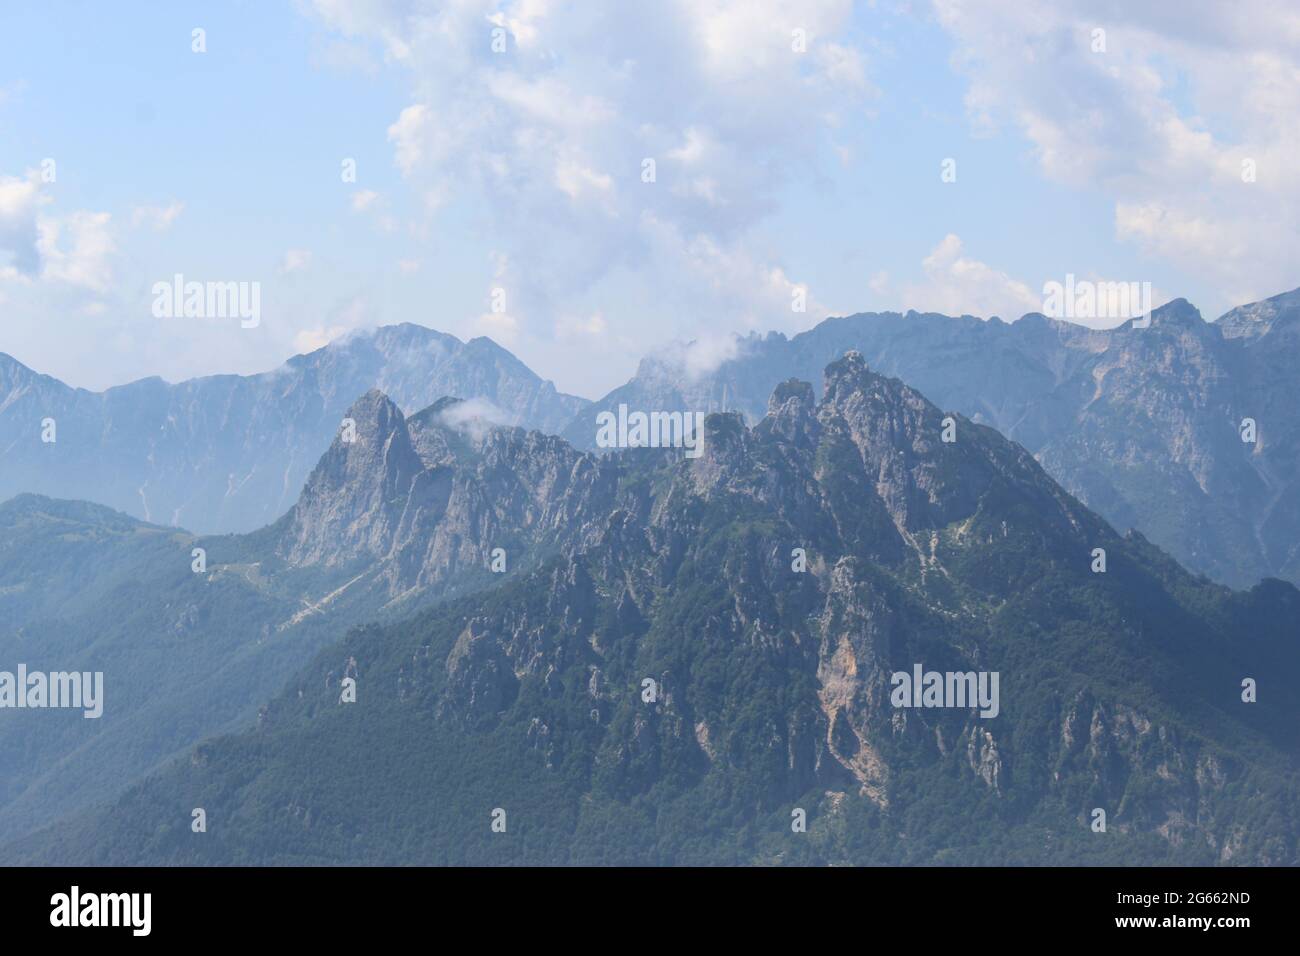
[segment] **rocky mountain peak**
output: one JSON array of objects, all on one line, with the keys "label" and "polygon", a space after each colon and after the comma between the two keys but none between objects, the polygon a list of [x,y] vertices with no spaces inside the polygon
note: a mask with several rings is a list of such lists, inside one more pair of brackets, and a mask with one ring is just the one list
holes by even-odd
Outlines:
[{"label": "rocky mountain peak", "polygon": [[774,390],[768,405],[768,415],[799,413],[811,413],[815,406],[815,397],[811,383],[792,378],[778,385]]},{"label": "rocky mountain peak", "polygon": [[425,469],[413,445],[402,412],[384,393],[373,389],[354,402],[340,424],[337,436],[310,476],[299,500],[291,512],[283,553],[293,564],[336,564],[364,554],[378,556],[386,552],[384,545],[401,516],[401,509],[414,480]]},{"label": "rocky mountain peak", "polygon": [[871,369],[861,352],[855,349],[848,349],[840,358],[829,363],[825,368],[823,379],[823,393],[825,400],[835,403],[844,397],[858,392],[873,393],[889,381],[886,377],[878,374]]},{"label": "rocky mountain peak", "polygon": [[19,361],[6,353],[0,352],[0,382],[7,382],[18,377],[24,373],[30,374],[30,371]]},{"label": "rocky mountain peak", "polygon": [[769,400],[767,417],[759,424],[763,431],[779,433],[784,439],[800,446],[810,446],[815,442],[818,425],[816,418],[816,398],[811,383],[795,379],[790,379],[776,386]]},{"label": "rocky mountain peak", "polygon": [[414,600],[486,577],[497,560],[506,562],[495,571],[528,567],[546,553],[598,535],[617,488],[619,466],[577,451],[560,438],[491,421],[482,402],[445,397],[407,418],[383,392],[372,390],[352,404],[335,440],[310,477],[300,499],[277,530],[277,554],[290,565],[341,569],[347,573],[365,561],[372,562],[365,587],[395,598]]},{"label": "rocky mountain peak", "polygon": [[1295,325],[1300,318],[1300,288],[1261,301],[1237,307],[1224,314],[1215,323],[1225,338],[1249,340],[1261,338],[1274,330]]},{"label": "rocky mountain peak", "polygon": [[927,447],[931,437],[938,441],[942,415],[924,396],[899,381],[873,372],[859,352],[851,350],[826,367],[824,379],[824,399],[820,414],[823,419],[829,415],[842,416],[856,431],[874,436],[873,441],[886,440],[900,451],[920,450],[917,441]]},{"label": "rocky mountain peak", "polygon": [[1208,326],[1199,310],[1184,298],[1175,298],[1157,308],[1153,309],[1151,317],[1153,327],[1173,327],[1201,331],[1207,330]]},{"label": "rocky mountain peak", "polygon": [[37,391],[47,391],[52,394],[72,395],[73,390],[54,379],[36,372],[6,353],[0,352],[0,413],[28,394]]},{"label": "rocky mountain peak", "polygon": [[[826,368],[824,400],[817,410],[823,445],[847,475],[854,463],[904,539],[924,551],[925,543],[917,533],[939,530],[961,521],[991,521],[996,513],[999,533],[1010,534],[1022,523],[1025,534],[1075,534],[1087,523],[1089,535],[1102,533],[1098,523],[1055,485],[1023,447],[955,412],[944,411],[902,381],[874,373],[860,354],[852,350]],[[1008,494],[1034,502],[1033,519],[1026,520],[1026,512],[1000,514]]]}]

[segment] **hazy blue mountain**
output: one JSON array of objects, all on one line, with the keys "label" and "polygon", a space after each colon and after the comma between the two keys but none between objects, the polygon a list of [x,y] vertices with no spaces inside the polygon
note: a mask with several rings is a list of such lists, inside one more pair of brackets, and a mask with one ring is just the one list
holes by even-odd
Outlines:
[{"label": "hazy blue mountain", "polygon": [[[752,423],[763,415],[769,393],[789,376],[819,383],[820,369],[850,348],[860,350],[874,369],[902,378],[943,407],[991,426],[1028,448],[1058,482],[1119,528],[1136,527],[1190,568],[1239,587],[1271,575],[1300,583],[1300,428],[1297,424],[1294,382],[1300,380],[1300,290],[1234,310],[1211,324],[1181,298],[1156,310],[1150,327],[1097,331],[1034,314],[1015,322],[914,313],[865,314],[830,319],[790,339],[778,333],[738,340],[736,354],[705,373],[694,369],[682,350],[643,360],[634,379],[578,414],[562,434],[580,448],[594,447],[597,414],[625,402],[631,410],[734,408]],[[1257,442],[1243,443],[1239,428],[1246,417],[1256,421]]]},{"label": "hazy blue mountain", "polygon": [[[1297,588],[1275,579],[1237,593],[1189,573],[1138,534],[1121,535],[1052,480],[1024,448],[958,414],[950,416],[900,381],[877,374],[854,352],[827,367],[819,404],[809,383],[781,382],[752,430],[736,414],[710,416],[702,456],[645,448],[593,460],[550,438],[527,458],[547,460],[523,482],[495,519],[559,546],[498,586],[386,625],[358,627],[295,675],[249,730],[207,742],[105,807],[22,840],[4,852],[16,861],[103,863],[1298,863],[1300,702],[1291,691],[1300,675]],[[390,421],[389,437],[353,458],[336,444],[309,483],[305,501],[272,534],[283,554],[321,566],[337,556],[410,554],[406,516],[456,498],[457,438],[446,434],[405,441],[383,396],[366,396],[367,420]],[[900,708],[890,699],[893,673],[931,670],[999,674],[998,712],[985,717],[969,706]],[[1242,679],[1258,680],[1258,703],[1243,702]],[[206,810],[207,833],[191,832],[191,809]],[[388,586],[399,593],[411,574],[395,567]],[[1095,808],[1106,810],[1106,832],[1091,829]],[[796,810],[807,812],[807,833],[791,830]],[[343,680],[355,681],[356,703],[342,701]],[[506,832],[492,832],[494,811],[505,811]]]},{"label": "hazy blue mountain", "polygon": [[[306,477],[332,439],[350,402],[370,388],[379,388],[407,412],[419,411],[445,395],[484,400],[497,408],[500,422],[555,432],[587,402],[558,392],[489,338],[466,341],[416,325],[403,324],[354,335],[306,355],[296,356],[272,372],[249,376],[211,376],[171,385],[155,377],[94,394],[35,373],[0,353],[0,500],[25,492],[101,503],[146,521],[214,533],[250,531],[276,520],[294,503]],[[42,443],[42,422],[49,417],[57,423],[56,443]]]},{"label": "hazy blue mountain", "polygon": [[[296,504],[276,523],[247,535],[204,537],[139,521],[102,506],[24,494],[0,505],[0,671],[103,671],[106,701],[101,719],[84,719],[80,711],[0,710],[0,839],[109,796],[160,762],[223,728],[238,726],[320,647],[358,622],[399,618],[431,603],[501,580],[491,570],[493,549],[502,548],[506,576],[525,571],[553,552],[589,539],[608,514],[615,465],[576,451],[557,438],[474,418],[474,405],[447,398],[408,420],[389,398],[373,390],[343,411],[355,424],[354,441],[339,435],[311,473]],[[195,571],[195,548],[203,549],[206,565]]]}]

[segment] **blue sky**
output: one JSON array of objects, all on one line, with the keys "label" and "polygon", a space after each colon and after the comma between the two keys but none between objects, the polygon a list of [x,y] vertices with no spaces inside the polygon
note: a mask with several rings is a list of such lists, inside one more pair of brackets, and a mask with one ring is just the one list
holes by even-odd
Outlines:
[{"label": "blue sky", "polygon": [[[5,5],[0,31],[0,350],[75,385],[98,388],[142,377],[261,371],[355,329],[410,320],[466,338],[489,334],[563,389],[593,397],[627,379],[644,353],[688,339],[701,366],[729,353],[732,334],[777,329],[792,334],[834,313],[913,308],[1012,318],[1041,307],[1043,283],[1078,278],[1151,282],[1157,301],[1182,295],[1212,319],[1230,306],[1300,286],[1291,260],[1300,210],[1296,163],[1300,20],[1285,2],[1249,5],[1009,2],[849,3],[842,0],[702,0],[654,5],[392,0],[102,4],[56,1]],[[260,283],[263,317],[255,329],[221,318],[160,318],[151,313],[151,285],[181,272],[187,279]],[[642,159],[656,159],[656,181],[642,182]],[[956,160],[956,182],[941,181],[943,160]],[[807,311],[791,310],[795,289],[806,291]],[[340,177],[347,158],[356,160],[356,183]],[[193,29],[203,29],[206,51],[193,52]]]}]

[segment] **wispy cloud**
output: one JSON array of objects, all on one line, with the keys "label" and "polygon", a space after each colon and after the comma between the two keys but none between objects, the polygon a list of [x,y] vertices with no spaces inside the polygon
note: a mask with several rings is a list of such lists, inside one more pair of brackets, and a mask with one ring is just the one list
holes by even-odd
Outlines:
[{"label": "wispy cloud", "polygon": [[1051,180],[1101,191],[1113,204],[1116,237],[1193,275],[1210,277],[1232,301],[1261,296],[1295,285],[1294,238],[1300,228],[1300,179],[1294,159],[1300,149],[1300,125],[1278,119],[1300,115],[1300,11],[1287,0],[1262,0],[1249,4],[1225,4],[1198,0],[1177,4],[1086,3],[1081,0],[933,0],[937,18],[956,40],[955,62],[970,82],[965,104],[972,121],[983,128],[1016,127],[1032,142],[1039,167]]},{"label": "wispy cloud", "polygon": [[[835,135],[836,118],[853,117],[874,94],[863,52],[836,39],[852,17],[849,0],[670,1],[650,8],[635,4],[579,5],[531,0],[398,5],[320,0],[314,5],[321,20],[343,36],[372,40],[407,74],[413,99],[386,128],[395,164],[431,211],[455,197],[477,206],[513,263],[511,315],[479,320],[505,334],[552,327],[574,311],[572,303],[618,273],[654,290],[672,287],[683,300],[696,296],[716,323],[747,327],[756,322],[788,322],[791,312],[784,263],[754,242],[752,230],[774,210],[779,189],[814,166],[820,146]],[[704,259],[723,268],[693,267]]]},{"label": "wispy cloud", "polygon": [[184,210],[184,203],[179,201],[173,201],[164,206],[152,205],[137,205],[132,209],[131,218],[131,223],[133,227],[147,226],[159,232],[168,230]]}]

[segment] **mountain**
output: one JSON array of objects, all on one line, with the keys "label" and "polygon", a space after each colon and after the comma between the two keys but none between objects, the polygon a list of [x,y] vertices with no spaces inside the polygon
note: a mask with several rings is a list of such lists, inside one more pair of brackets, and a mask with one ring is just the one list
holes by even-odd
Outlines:
[{"label": "mountain", "polygon": [[243,725],[304,661],[356,623],[397,619],[430,604],[500,582],[492,569],[494,549],[501,548],[504,576],[525,572],[568,543],[572,547],[594,533],[591,514],[604,514],[616,467],[543,434],[489,423],[475,415],[479,404],[444,398],[408,420],[390,398],[372,390],[341,413],[354,427],[340,432],[308,477],[298,500],[277,522],[248,535],[202,536],[149,524],[98,505],[24,494],[0,505],[0,670],[103,672],[106,699],[101,719],[85,719],[79,711],[0,710],[0,840],[102,799],[204,737]]},{"label": "mountain", "polygon": [[[860,351],[874,368],[907,381],[943,407],[989,425],[1028,448],[1058,482],[1119,528],[1135,527],[1190,568],[1234,586],[1248,586],[1269,575],[1300,583],[1300,424],[1294,416],[1294,384],[1300,373],[1300,294],[1299,290],[1232,311],[1210,324],[1185,300],[1177,299],[1156,310],[1147,329],[1128,323],[1102,332],[1031,313],[1015,323],[909,312],[872,314],[830,319],[790,339],[778,333],[737,340],[735,355],[702,374],[682,350],[643,360],[634,379],[578,414],[561,433],[578,447],[594,447],[597,414],[624,404],[635,410],[735,409],[751,423],[762,417],[771,389],[789,376],[817,382],[822,368],[850,348]],[[1255,421],[1255,442],[1242,441],[1243,420]]]},{"label": "mountain", "polygon": [[[1300,702],[1289,692],[1300,672],[1295,630],[1300,591],[1276,579],[1236,592],[1189,573],[1136,532],[1122,536],[1052,480],[1024,448],[959,414],[947,413],[851,352],[827,366],[819,402],[808,382],[782,381],[752,429],[735,413],[708,416],[702,455],[642,447],[595,460],[550,444],[552,463],[495,514],[532,517],[535,539],[564,542],[497,586],[385,624],[360,626],[318,653],[243,732],[212,739],[103,807],[9,845],[4,856],[19,862],[119,864],[510,863],[1299,863]],[[405,517],[443,500],[442,491],[414,494],[412,448],[434,447],[455,458],[454,441],[403,441],[398,434],[369,451],[365,488],[332,484],[352,471],[332,450],[307,487],[356,504],[318,519],[314,504],[273,532],[290,554],[328,563],[327,539],[337,542],[340,561],[355,553],[403,554]],[[915,670],[971,675],[988,699],[905,701],[896,695]],[[1257,682],[1258,702],[1246,702],[1245,679]],[[203,808],[206,830],[193,830],[193,809]]]},{"label": "mountain", "polygon": [[[0,353],[0,500],[24,492],[97,502],[149,522],[190,528],[203,533],[247,532],[276,520],[294,503],[306,477],[335,434],[350,402],[370,388],[379,388],[406,411],[418,411],[447,394],[487,402],[500,422],[555,432],[587,403],[584,399],[562,394],[486,337],[465,341],[411,323],[351,335],[309,354],[294,357],[274,371],[252,376],[212,376],[171,385],[155,377],[94,394],[35,373]],[[57,429],[54,443],[42,442],[43,421],[53,419]]]}]

